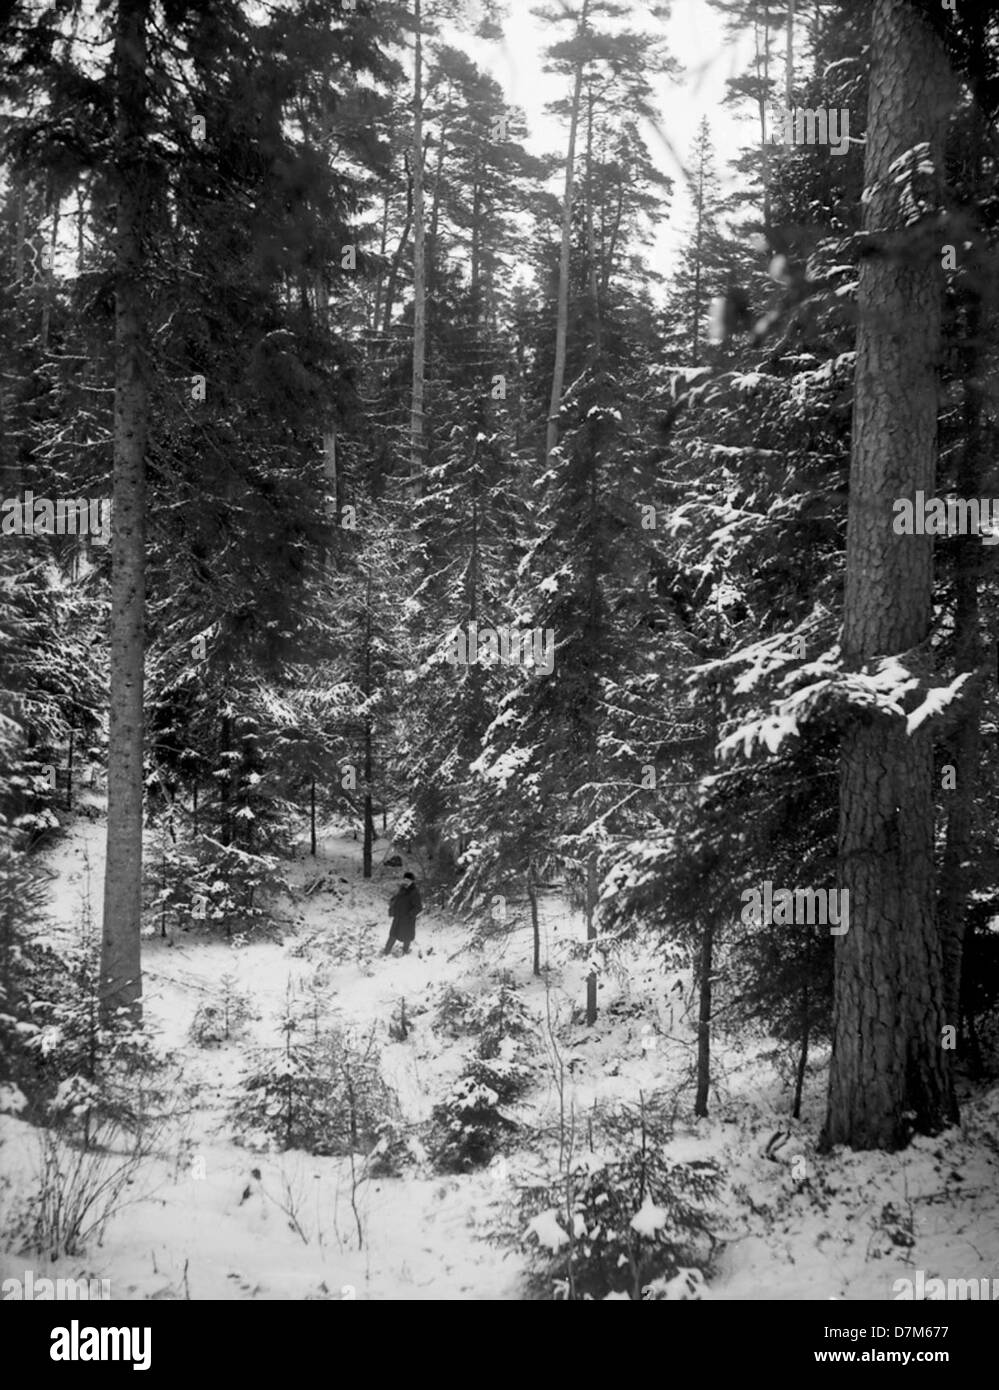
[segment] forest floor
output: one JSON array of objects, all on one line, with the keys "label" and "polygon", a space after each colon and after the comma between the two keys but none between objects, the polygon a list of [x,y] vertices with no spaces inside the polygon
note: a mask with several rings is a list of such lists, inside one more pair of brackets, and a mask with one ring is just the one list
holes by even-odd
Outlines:
[{"label": "forest floor", "polygon": [[[194,930],[143,940],[145,1014],[167,1058],[170,1121],[122,1207],[84,1256],[44,1265],[46,1276],[110,1278],[115,1299],[518,1299],[527,1296],[523,1252],[493,1238],[518,1222],[512,1194],[540,1169],[538,1136],[556,1134],[561,1106],[551,1047],[539,1045],[534,1085],[510,1113],[520,1126],[498,1163],[469,1174],[436,1174],[424,1155],[400,1177],[361,1178],[353,1195],[348,1159],[259,1151],[236,1143],[230,1113],[252,1045],[277,1046],[287,994],[318,980],[330,1023],[377,1037],[384,1074],[410,1124],[424,1122],[462,1071],[471,1043],[437,1027],[437,1005],[448,986],[473,994],[512,981],[537,1022],[539,1041],[557,1039],[581,1146],[593,1107],[666,1095],[677,1098],[670,1159],[713,1159],[725,1175],[717,1233],[724,1241],[715,1271],[698,1296],[719,1299],[892,1299],[899,1278],[999,1278],[999,1086],[964,1097],[961,1126],[895,1154],[816,1153],[825,1099],[825,1056],[817,1053],[809,1065],[801,1120],[791,1121],[788,1066],[775,1067],[778,1049],[767,1036],[716,1037],[710,1117],[692,1118],[695,1009],[689,972],[665,970],[648,944],[625,944],[600,986],[597,1025],[584,1024],[586,958],[581,921],[553,894],[542,905],[544,979],[532,978],[529,924],[492,937],[427,906],[419,921],[415,954],[383,959],[388,897],[403,870],[382,868],[388,842],[378,841],[374,878],[360,877],[360,844],[335,825],[322,836],[316,861],[302,852],[285,870],[292,896],[281,901],[278,929],[231,943]],[[46,857],[53,882],[51,934],[78,935],[81,891],[89,879],[93,917],[99,922],[104,820],[79,817]],[[37,1185],[38,1134],[14,1115],[0,1115],[0,1200],[9,1212]],[[216,995],[224,975],[252,999],[257,1016],[240,1039],[207,1048],[190,1040],[198,1004]],[[8,1242],[0,1252],[0,1278],[42,1272],[42,1260]],[[395,1041],[389,1030],[405,999],[409,1032]],[[319,873],[327,885],[305,895]]]}]

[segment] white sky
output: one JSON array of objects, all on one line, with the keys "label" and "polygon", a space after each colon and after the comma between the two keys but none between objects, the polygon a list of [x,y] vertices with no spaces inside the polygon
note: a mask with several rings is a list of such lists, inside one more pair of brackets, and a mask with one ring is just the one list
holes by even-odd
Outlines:
[{"label": "white sky", "polygon": [[[722,105],[726,79],[746,70],[752,56],[751,32],[736,45],[725,38],[722,17],[703,0],[672,0],[672,13],[666,27],[670,50],[682,69],[676,80],[658,82],[660,124],[679,157],[686,160],[701,117],[708,117],[724,193],[735,184],[727,162],[756,135],[755,116],[746,102],[739,108]],[[543,72],[542,50],[551,40],[549,26],[529,13],[536,0],[509,0],[508,16],[504,22],[505,43],[487,43],[455,35],[454,39],[503,87],[508,103],[523,109],[529,130],[525,145],[534,154],[565,152],[566,128],[544,111],[546,102],[569,95],[566,78]],[[662,137],[649,124],[644,133],[651,157],[675,182],[671,215],[660,229],[650,259],[655,269],[667,276],[671,273],[673,255],[682,243],[690,209],[681,171]],[[625,23],[632,29],[649,32],[656,24],[642,4],[635,4]],[[560,25],[560,38],[568,31]]]},{"label": "white sky", "polygon": [[[675,80],[658,80],[659,123],[677,156],[686,160],[701,116],[709,118],[723,192],[735,186],[728,162],[744,144],[756,139],[755,116],[747,102],[739,108],[722,106],[726,79],[746,70],[752,56],[752,34],[741,35],[737,45],[725,39],[722,17],[704,0],[672,0],[671,17],[665,26],[670,50],[682,69]],[[569,95],[566,78],[544,72],[542,51],[552,40],[551,27],[530,13],[539,0],[507,0],[503,42],[487,42],[471,37],[469,15],[479,8],[476,0],[466,0],[466,32],[447,28],[441,36],[464,50],[503,87],[507,104],[524,110],[528,132],[525,143],[531,154],[565,154],[566,127],[545,112],[546,103]],[[649,258],[655,270],[669,278],[675,254],[683,243],[691,209],[681,171],[663,136],[648,122],[644,132],[651,158],[675,180],[671,212],[659,228]],[[637,32],[649,31],[657,25],[641,0],[635,0],[622,23]],[[60,258],[72,254],[68,242],[60,247]],[[551,186],[561,196],[561,173]],[[558,37],[565,38],[569,28],[560,24]]]}]

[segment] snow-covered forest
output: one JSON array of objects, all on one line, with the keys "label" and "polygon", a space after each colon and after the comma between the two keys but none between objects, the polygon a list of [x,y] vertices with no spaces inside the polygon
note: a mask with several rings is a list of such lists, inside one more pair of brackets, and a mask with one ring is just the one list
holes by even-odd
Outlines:
[{"label": "snow-covered forest", "polygon": [[[0,1269],[4,1300],[38,1298],[39,1281],[89,1281],[90,1296],[126,1300],[872,1300],[999,1298],[999,860],[996,855],[999,248],[999,14],[979,0],[210,0],[10,0],[0,11]],[[686,35],[701,26],[718,36],[719,102],[706,105]],[[529,114],[504,83],[518,56],[546,90]]]}]

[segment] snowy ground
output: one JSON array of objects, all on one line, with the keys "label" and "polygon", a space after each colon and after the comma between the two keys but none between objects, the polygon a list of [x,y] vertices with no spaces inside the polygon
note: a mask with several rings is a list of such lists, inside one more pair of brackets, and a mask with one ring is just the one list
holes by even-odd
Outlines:
[{"label": "snowy ground", "polygon": [[[447,984],[476,994],[506,974],[519,985],[545,1036],[549,1016],[569,1072],[572,1105],[581,1118],[597,1103],[675,1091],[693,1063],[690,977],[664,971],[646,948],[632,947],[602,983],[598,1024],[589,1030],[580,1015],[585,991],[580,924],[557,899],[545,903],[543,959],[551,964],[547,983],[532,978],[529,927],[476,945],[474,930],[428,908],[418,920],[418,955],[382,959],[387,899],[402,870],[378,867],[368,883],[360,877],[360,845],[336,827],[322,839],[317,861],[303,855],[287,868],[294,898],[281,902],[281,932],[238,945],[193,932],[144,940],[145,1014],[171,1058],[171,1121],[160,1152],[130,1191],[130,1200],[85,1257],[48,1264],[31,1252],[0,1250],[0,1276],[110,1277],[113,1297],[141,1299],[523,1299],[524,1269],[520,1256],[486,1238],[510,1215],[513,1187],[538,1169],[538,1143],[510,1149],[503,1163],[471,1175],[437,1176],[426,1162],[404,1177],[362,1181],[356,1200],[364,1240],[359,1250],[348,1163],[341,1159],[251,1151],[232,1142],[228,1113],[251,1041],[273,1044],[286,991],[320,975],[329,993],[330,1022],[377,1033],[384,1071],[408,1121],[424,1121],[459,1072],[469,1043],[436,1033],[434,1005]],[[772,1046],[762,1037],[750,1043],[716,1039],[717,1093],[708,1120],[691,1119],[692,1092],[682,1090],[671,1159],[713,1158],[726,1174],[721,1263],[704,1296],[719,1299],[892,1299],[898,1277],[999,1278],[999,1088],[965,1101],[961,1128],[895,1155],[815,1154],[824,1101],[822,1058],[810,1070],[802,1121],[788,1120],[789,1096],[767,1056]],[[72,933],[89,862],[90,896],[99,921],[104,820],[78,818],[50,854],[53,931]],[[188,1036],[196,1010],[227,973],[252,997],[259,1015],[242,1041],[200,1048]],[[0,1200],[9,1208],[32,1183],[38,1140],[26,1123],[0,1115]],[[514,1112],[528,1136],[550,1131],[559,1116],[554,1074],[542,1064],[528,1100]],[[412,1028],[404,1041],[392,1041],[388,1027],[403,998]],[[303,893],[319,872],[334,890]]]}]

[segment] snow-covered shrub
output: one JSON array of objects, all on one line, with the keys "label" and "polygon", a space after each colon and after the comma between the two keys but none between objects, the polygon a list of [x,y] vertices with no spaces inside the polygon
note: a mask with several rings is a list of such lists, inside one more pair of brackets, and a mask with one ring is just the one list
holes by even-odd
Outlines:
[{"label": "snow-covered shrub", "polygon": [[469,1012],[469,1031],[478,1034],[477,1052],[480,1058],[492,1058],[500,1056],[505,1039],[524,1042],[537,1033],[537,1025],[514,987],[505,983],[494,990],[488,991],[475,1000]]},{"label": "snow-covered shrub", "polygon": [[500,1110],[500,1096],[492,1087],[470,1075],[464,1075],[456,1082],[444,1100],[434,1107],[428,1150],[437,1168],[445,1172],[465,1172],[488,1164],[499,1150],[502,1137],[516,1128],[514,1122]]},{"label": "snow-covered shrub", "polygon": [[108,1025],[96,1025],[89,1001],[83,998],[76,1009],[71,1001],[60,1000],[51,1011],[51,1020],[36,1038],[49,1072],[49,1083],[60,1077],[54,1093],[48,1095],[45,1103],[46,1123],[55,1123],[61,1132],[86,1147],[96,1142],[94,1135],[108,1126],[137,1135],[157,1116],[166,1096],[159,1079],[162,1062],[145,1027],[124,1015]]},{"label": "snow-covered shrub", "polygon": [[232,1114],[241,1139],[250,1146],[276,1145],[279,1149],[300,1149],[320,1155],[368,1154],[378,1144],[380,1122],[397,1111],[396,1099],[382,1077],[373,1035],[361,1040],[337,1028],[318,1034],[298,1002],[292,1000],[290,991],[280,1026],[284,1038],[279,1046],[254,1049]]},{"label": "snow-covered shrub", "polygon": [[64,1134],[89,1143],[95,1127],[107,1122],[135,1131],[141,1128],[150,1109],[163,1098],[155,1080],[159,1064],[146,1029],[124,1015],[107,1023],[100,1018],[98,983],[100,944],[86,892],[80,902],[77,940],[55,940],[37,931],[23,934],[16,919],[40,914],[39,884],[26,860],[0,842],[0,884],[21,884],[14,902],[0,892],[0,1051],[4,1061],[0,1078],[15,1082],[26,1098],[24,1119],[56,1124]]},{"label": "snow-covered shrub", "polygon": [[70,1141],[59,1129],[45,1128],[38,1131],[38,1152],[34,1184],[27,1199],[14,1210],[7,1236],[13,1236],[23,1251],[39,1252],[52,1259],[81,1254],[91,1236],[101,1240],[107,1221],[125,1206],[138,1200],[145,1194],[139,1180],[158,1142],[155,1128],[148,1128],[134,1137],[123,1154],[120,1148],[120,1129],[115,1123],[97,1123],[86,1146]]},{"label": "snow-covered shrub", "polygon": [[452,1038],[461,1036],[468,1032],[470,1027],[469,1016],[473,997],[467,992],[459,989],[451,984],[447,984],[441,992],[437,1006],[434,1024],[435,1032]]},{"label": "snow-covered shrub", "polygon": [[500,1104],[509,1104],[523,1095],[533,1081],[533,1070],[517,1057],[517,1045],[508,1040],[500,1055],[488,1058],[478,1057],[473,1059],[467,1068],[466,1075],[469,1079],[488,1088],[495,1093]]},{"label": "snow-covered shrub", "polygon": [[515,1238],[530,1260],[532,1286],[539,1295],[578,1299],[625,1297],[633,1300],[681,1297],[681,1285],[692,1298],[689,1278],[674,1286],[673,1281],[690,1271],[710,1274],[716,1245],[709,1202],[718,1195],[722,1174],[712,1162],[671,1163],[663,1154],[663,1140],[645,1131],[643,1140],[611,1138],[605,1153],[577,1155],[552,1181],[524,1189],[519,1196],[520,1225]]},{"label": "snow-covered shrub", "polygon": [[200,924],[210,929],[224,929],[226,936],[232,936],[234,931],[245,932],[270,920],[267,897],[287,888],[278,870],[278,859],[272,855],[255,853],[202,836],[198,842],[195,853],[196,860],[187,883],[187,916],[192,925]]},{"label": "snow-covered shrub", "polygon": [[489,1163],[498,1151],[504,1134],[516,1129],[516,1123],[499,1108],[518,1099],[530,1085],[534,1074],[527,1060],[535,1024],[513,986],[504,984],[474,999],[457,991],[446,991],[438,1008],[438,1026],[477,1035],[475,1055],[468,1060],[464,1072],[446,1097],[433,1110],[429,1150],[437,1167],[444,1171],[466,1171]]},{"label": "snow-covered shrub", "polygon": [[192,850],[164,840],[159,853],[144,859],[146,898],[146,909],[162,935],[166,937],[168,928],[188,928],[191,924],[195,897],[192,891],[192,884],[198,881],[198,861]]},{"label": "snow-covered shrub", "polygon": [[367,1174],[373,1177],[397,1177],[424,1157],[422,1146],[416,1138],[409,1132],[399,1116],[391,1115],[379,1121],[376,1127],[377,1139],[367,1158]]},{"label": "snow-covered shrub", "polygon": [[191,1039],[196,1045],[204,1047],[218,1045],[242,1036],[249,1021],[257,1016],[252,1007],[248,994],[238,988],[233,975],[225,974],[220,979],[213,995],[198,1005],[190,1030]]},{"label": "snow-covered shrub", "polygon": [[477,1051],[482,1058],[498,1055],[503,1038],[525,1039],[537,1032],[536,1025],[514,986],[503,982],[497,987],[475,996],[452,985],[446,986],[441,993],[436,1010],[435,1031],[453,1037],[475,1034],[478,1038]]},{"label": "snow-covered shrub", "polygon": [[13,835],[5,818],[0,814],[0,1085],[6,1083],[22,1092],[30,1092],[36,1064],[27,1043],[31,1025],[31,1001],[39,974],[60,968],[58,957],[35,942],[35,931],[44,911],[45,887],[42,876],[27,854],[15,848]]}]

